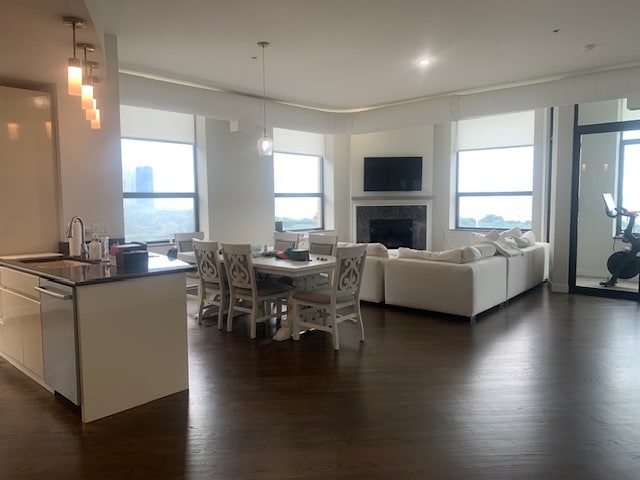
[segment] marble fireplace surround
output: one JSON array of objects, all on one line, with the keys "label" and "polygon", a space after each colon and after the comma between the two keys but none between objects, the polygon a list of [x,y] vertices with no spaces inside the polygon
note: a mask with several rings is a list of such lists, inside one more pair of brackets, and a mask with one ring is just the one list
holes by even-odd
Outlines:
[{"label": "marble fireplace surround", "polygon": [[[411,248],[418,249],[427,249],[427,222],[428,202],[432,197],[423,196],[419,197],[353,197],[355,228],[355,237],[357,242],[370,242],[370,220],[397,220],[408,219],[412,220],[412,241]],[[388,247],[394,248],[393,244]]]}]

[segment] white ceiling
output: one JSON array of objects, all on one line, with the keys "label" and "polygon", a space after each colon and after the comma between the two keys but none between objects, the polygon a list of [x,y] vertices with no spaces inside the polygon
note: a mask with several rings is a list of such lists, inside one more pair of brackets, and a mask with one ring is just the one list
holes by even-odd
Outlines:
[{"label": "white ceiling", "polygon": [[[266,50],[266,96],[279,101],[321,109],[342,111],[360,109],[448,94],[534,82],[640,64],[640,0],[632,0],[382,0],[85,0],[18,0],[4,2],[0,9],[0,78],[16,78],[15,62],[21,65],[18,81],[51,81],[50,69],[63,69],[70,52],[71,32],[62,25],[62,15],[88,15],[83,6],[88,5],[98,29],[118,37],[118,54],[121,71],[134,72],[251,95],[262,95],[260,40],[272,43]],[[416,67],[416,61],[427,56],[432,62],[427,70]]]}]

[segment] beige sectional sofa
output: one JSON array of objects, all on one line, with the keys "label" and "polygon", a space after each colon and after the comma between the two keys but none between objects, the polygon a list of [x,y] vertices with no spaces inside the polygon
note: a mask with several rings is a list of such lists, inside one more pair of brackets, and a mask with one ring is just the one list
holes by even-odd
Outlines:
[{"label": "beige sectional sofa", "polygon": [[[368,248],[361,290],[361,300],[468,317],[473,323],[477,315],[512,298],[546,281],[548,277],[549,244],[532,240],[528,246],[501,246],[494,241],[488,241],[484,244],[439,252],[418,251],[409,249],[389,250],[386,256],[379,246]],[[498,245],[493,254],[486,244]],[[484,252],[478,255],[477,248]]]}]

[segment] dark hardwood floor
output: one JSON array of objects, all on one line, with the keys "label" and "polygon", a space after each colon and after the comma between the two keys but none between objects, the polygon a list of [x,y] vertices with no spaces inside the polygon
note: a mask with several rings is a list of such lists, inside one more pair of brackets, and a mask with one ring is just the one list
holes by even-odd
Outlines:
[{"label": "dark hardwood floor", "polygon": [[190,390],[89,424],[82,424],[77,413],[0,359],[0,479],[327,479],[640,479],[640,307],[638,302],[551,293],[545,285],[479,317],[473,326],[460,318],[367,304],[363,306],[366,342],[359,344],[356,325],[342,325],[341,351],[334,353],[329,336],[320,332],[307,332],[299,342],[272,342],[274,326],[258,327],[258,340],[249,340],[247,322],[238,319],[233,333],[219,332],[211,319],[201,326],[193,319],[194,305],[189,304]]}]

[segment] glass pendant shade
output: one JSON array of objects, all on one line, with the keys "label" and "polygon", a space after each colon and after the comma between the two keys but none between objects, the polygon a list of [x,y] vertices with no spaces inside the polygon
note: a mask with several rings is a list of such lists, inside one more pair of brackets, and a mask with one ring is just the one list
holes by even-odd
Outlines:
[{"label": "glass pendant shade", "polygon": [[93,108],[93,85],[87,85],[83,84],[81,87],[82,109],[88,110]]},{"label": "glass pendant shade", "polygon": [[83,74],[82,61],[76,58],[68,58],[68,95],[79,96],[81,95],[82,75]]},{"label": "glass pendant shade", "polygon": [[260,156],[271,156],[273,153],[273,140],[268,136],[267,136],[265,131],[263,136],[259,138],[257,144],[258,148],[258,152]]},{"label": "glass pendant shade", "polygon": [[96,108],[95,113],[95,119],[90,120],[90,125],[91,129],[99,129],[101,128],[100,117],[100,110]]},{"label": "glass pendant shade", "polygon": [[92,108],[85,111],[85,116],[86,120],[95,120],[96,117],[97,105],[96,99],[94,97],[93,102],[93,106]]}]

